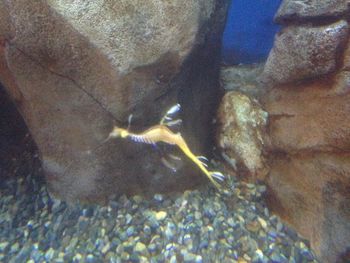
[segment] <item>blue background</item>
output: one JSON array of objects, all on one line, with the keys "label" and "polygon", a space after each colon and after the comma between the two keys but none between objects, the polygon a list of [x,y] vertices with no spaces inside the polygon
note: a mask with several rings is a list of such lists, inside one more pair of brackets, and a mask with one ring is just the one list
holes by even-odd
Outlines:
[{"label": "blue background", "polygon": [[241,64],[239,63],[247,64],[265,61],[272,46],[275,33],[279,30],[279,26],[273,23],[273,18],[282,0],[232,0],[223,37],[223,46],[222,55],[224,63],[230,65]]}]

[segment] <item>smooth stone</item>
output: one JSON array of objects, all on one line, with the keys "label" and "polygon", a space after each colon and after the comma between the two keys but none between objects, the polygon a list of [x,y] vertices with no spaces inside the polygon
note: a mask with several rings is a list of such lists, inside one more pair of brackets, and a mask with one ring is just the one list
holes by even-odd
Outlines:
[{"label": "smooth stone", "polygon": [[164,200],[164,196],[161,194],[155,194],[153,198],[155,198],[153,199],[159,202],[162,202]]},{"label": "smooth stone", "polygon": [[120,256],[122,260],[129,260],[130,256],[127,252],[124,251]]},{"label": "smooth stone", "polygon": [[153,243],[151,244],[149,244],[147,248],[149,249],[147,250],[151,253],[154,253],[157,249],[157,245]]},{"label": "smooth stone", "polygon": [[151,228],[147,225],[145,225],[143,229],[144,234],[148,236],[149,235],[152,233]]},{"label": "smooth stone", "polygon": [[128,236],[126,232],[124,231],[120,233],[119,232],[119,236],[120,240],[124,241],[127,240]]},{"label": "smooth stone", "polygon": [[231,217],[229,217],[226,222],[227,222],[228,225],[232,227],[236,227],[234,226],[236,225],[234,219]]},{"label": "smooth stone", "polygon": [[257,220],[259,221],[259,222],[262,228],[265,229],[267,228],[267,223],[263,218],[259,217],[258,218]]},{"label": "smooth stone", "polygon": [[182,249],[181,251],[182,257],[183,255],[184,262],[189,262],[187,263],[192,262],[190,263],[195,262],[201,262],[202,258],[199,256],[198,258],[198,255],[191,253],[186,250]]},{"label": "smooth stone", "polygon": [[[13,262],[25,262],[28,258],[30,254],[31,250],[31,246],[32,247],[29,243],[26,243],[21,249],[13,260],[15,261]],[[10,263],[12,261],[11,259]]]},{"label": "smooth stone", "polygon": [[131,223],[129,222],[131,222],[133,218],[132,215],[128,214],[126,214],[125,219],[126,217],[126,222],[125,222],[127,225]]},{"label": "smooth stone", "polygon": [[194,214],[194,216],[196,220],[200,220],[202,217],[202,216],[201,212],[197,211],[195,211]]},{"label": "smooth stone", "polygon": [[176,227],[174,223],[170,222],[168,222],[165,230],[165,235],[168,240],[174,239],[173,238],[176,233]]},{"label": "smooth stone", "polygon": [[246,228],[250,231],[252,232],[256,232],[259,231],[260,227],[261,226],[259,222],[254,220],[255,221],[252,221],[246,224]]},{"label": "smooth stone", "polygon": [[273,251],[269,258],[274,262],[282,263],[287,262],[288,262],[288,259],[282,254],[278,251]]},{"label": "smooth stone", "polygon": [[49,261],[51,261],[53,258],[55,251],[54,249],[50,247],[46,252],[45,255],[45,259]]},{"label": "smooth stone", "polygon": [[160,211],[156,213],[155,216],[158,221],[162,221],[163,220],[167,217],[167,213],[164,211]]},{"label": "smooth stone", "polygon": [[95,261],[95,258],[93,254],[88,254],[86,257],[86,262],[89,263],[95,263],[96,259]]},{"label": "smooth stone", "polygon": [[74,261],[78,261],[79,262],[82,258],[83,256],[79,253],[78,253],[74,255],[73,260]]},{"label": "smooth stone", "polygon": [[3,242],[1,242],[0,245],[0,251],[3,251],[8,247],[9,243],[10,242],[5,241]]},{"label": "smooth stone", "polygon": [[147,248],[145,244],[141,242],[137,242],[134,248],[134,251],[140,253],[145,253],[147,250]]},{"label": "smooth stone", "polygon": [[203,239],[203,241],[202,239],[199,245],[199,249],[201,250],[202,249],[206,249],[208,247],[209,243],[207,239]]},{"label": "smooth stone", "polygon": [[78,243],[79,240],[78,237],[73,237],[70,241],[68,246],[67,246],[65,250],[69,252],[74,251],[75,248]]},{"label": "smooth stone", "polygon": [[278,222],[276,226],[276,230],[279,232],[283,231],[283,227],[284,227],[282,223],[279,221]]},{"label": "smooth stone", "polygon": [[14,253],[18,251],[19,247],[19,243],[17,242],[13,244],[10,249],[10,253]]},{"label": "smooth stone", "polygon": [[136,204],[140,204],[143,200],[142,196],[138,195],[134,195],[136,196],[133,196],[132,200],[133,198],[133,200]]},{"label": "smooth stone", "polygon": [[101,250],[102,253],[105,254],[110,250],[111,245],[109,242],[105,244],[105,245]]},{"label": "smooth stone", "polygon": [[131,226],[127,228],[126,233],[128,237],[132,236],[134,234],[135,230],[134,226]]}]

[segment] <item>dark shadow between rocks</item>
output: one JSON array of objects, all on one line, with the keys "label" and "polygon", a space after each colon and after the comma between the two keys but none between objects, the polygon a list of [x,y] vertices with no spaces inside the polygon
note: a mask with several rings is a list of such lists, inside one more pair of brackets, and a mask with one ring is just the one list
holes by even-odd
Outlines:
[{"label": "dark shadow between rocks", "polygon": [[6,180],[7,177],[18,176],[26,177],[29,173],[43,179],[40,167],[40,161],[38,157],[38,150],[21,115],[18,111],[11,98],[9,97],[1,83],[0,84],[0,159],[0,180]]}]

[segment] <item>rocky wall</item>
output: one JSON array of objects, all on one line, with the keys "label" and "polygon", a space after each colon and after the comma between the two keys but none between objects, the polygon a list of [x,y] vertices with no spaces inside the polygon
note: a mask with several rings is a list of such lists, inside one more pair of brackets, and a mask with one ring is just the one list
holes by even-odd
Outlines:
[{"label": "rocky wall", "polygon": [[345,262],[349,261],[350,239],[350,118],[349,46],[349,1],[302,1],[284,0],[274,20],[283,25],[282,31],[276,36],[274,46],[265,65],[261,78],[267,91],[261,98],[262,107],[269,113],[268,133],[266,146],[271,170],[266,180],[269,190],[268,200],[271,208],[284,219],[291,224],[310,241],[312,246],[321,262]]},{"label": "rocky wall", "polygon": [[181,103],[180,117],[183,121],[181,132],[195,153],[207,155],[211,146],[210,135],[211,121],[220,93],[218,82],[221,36],[224,26],[228,1],[201,0],[151,1],[86,1],[42,0],[38,1],[6,0],[0,2],[0,79],[22,115],[38,147],[43,168],[50,191],[57,197],[71,201],[79,200],[104,202],[111,195],[173,191],[191,187],[205,181],[205,177],[179,153],[181,159],[175,172],[164,165],[161,160],[165,150],[158,151],[151,146],[118,139],[103,143],[115,125],[127,128],[129,116],[133,116],[130,129],[136,133],[158,123],[162,115],[175,103]]}]

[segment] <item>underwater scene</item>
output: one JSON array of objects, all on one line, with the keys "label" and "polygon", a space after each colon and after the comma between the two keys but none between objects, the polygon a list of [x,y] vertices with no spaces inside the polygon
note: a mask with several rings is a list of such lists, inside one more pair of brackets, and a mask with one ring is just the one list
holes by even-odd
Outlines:
[{"label": "underwater scene", "polygon": [[350,263],[350,0],[344,0],[147,0],[0,0],[0,262],[21,263],[51,262],[56,263],[145,262],[228,263]]}]

